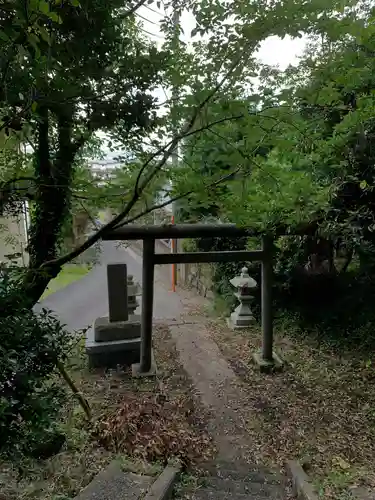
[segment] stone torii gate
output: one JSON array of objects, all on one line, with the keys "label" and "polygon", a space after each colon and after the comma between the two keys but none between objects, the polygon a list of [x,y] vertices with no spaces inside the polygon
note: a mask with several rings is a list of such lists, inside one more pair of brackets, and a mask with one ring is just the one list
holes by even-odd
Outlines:
[{"label": "stone torii gate", "polygon": [[152,374],[152,337],[154,286],[154,269],[156,265],[187,263],[238,262],[260,261],[262,265],[261,294],[262,347],[260,353],[253,356],[255,360],[263,371],[268,371],[281,364],[281,361],[273,351],[272,289],[273,261],[273,240],[269,237],[263,235],[261,250],[250,251],[244,250],[236,251],[185,252],[166,254],[155,253],[155,239],[178,239],[185,238],[234,237],[253,236],[251,230],[246,228],[239,228],[232,224],[176,224],[178,225],[146,226],[125,225],[110,231],[103,236],[103,240],[143,240],[142,289],[141,336],[140,363],[136,368],[138,376]]}]

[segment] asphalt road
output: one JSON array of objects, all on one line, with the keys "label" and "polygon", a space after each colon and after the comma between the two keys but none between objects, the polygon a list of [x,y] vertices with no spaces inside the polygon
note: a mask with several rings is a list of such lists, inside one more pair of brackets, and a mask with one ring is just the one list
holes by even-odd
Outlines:
[{"label": "asphalt road", "polygon": [[[108,303],[107,288],[106,265],[110,263],[126,263],[128,267],[128,274],[132,274],[137,282],[142,283],[142,258],[130,249],[122,248],[115,242],[102,242],[102,251],[100,262],[87,275],[52,294],[42,301],[36,308],[45,307],[52,310],[60,320],[70,330],[75,330],[91,326],[95,319],[100,316],[108,315]],[[178,295],[169,291],[165,273],[156,272],[154,292],[154,319],[177,319],[184,308]],[[138,308],[137,313],[142,309]]]}]

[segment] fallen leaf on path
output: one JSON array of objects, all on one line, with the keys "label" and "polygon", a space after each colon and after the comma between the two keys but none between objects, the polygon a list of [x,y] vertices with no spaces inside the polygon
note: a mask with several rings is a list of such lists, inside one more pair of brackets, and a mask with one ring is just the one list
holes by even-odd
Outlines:
[{"label": "fallen leaf on path", "polygon": [[142,458],[142,460],[167,462],[171,458],[178,458],[185,466],[197,461],[211,458],[213,451],[213,445],[209,437],[194,420],[190,402],[184,395],[169,400],[165,396],[161,398],[157,395],[147,395],[135,397],[129,393],[120,407],[108,415],[103,416],[95,425],[94,435],[103,447],[118,452],[125,452],[131,456]]}]

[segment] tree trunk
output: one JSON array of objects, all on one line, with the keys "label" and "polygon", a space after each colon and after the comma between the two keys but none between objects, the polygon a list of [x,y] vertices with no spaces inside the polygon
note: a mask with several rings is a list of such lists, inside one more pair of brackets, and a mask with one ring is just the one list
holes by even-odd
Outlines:
[{"label": "tree trunk", "polygon": [[60,271],[60,266],[42,266],[47,262],[54,259],[58,256],[58,246],[60,242],[62,225],[69,208],[74,156],[78,148],[72,142],[72,114],[66,113],[57,115],[58,135],[58,145],[56,158],[51,161],[49,143],[49,113],[47,109],[39,111],[38,141],[35,160],[35,174],[37,190],[35,200],[35,208],[31,228],[29,251],[30,256],[29,267],[22,284],[27,296],[27,307],[31,307],[37,302],[49,283]]}]

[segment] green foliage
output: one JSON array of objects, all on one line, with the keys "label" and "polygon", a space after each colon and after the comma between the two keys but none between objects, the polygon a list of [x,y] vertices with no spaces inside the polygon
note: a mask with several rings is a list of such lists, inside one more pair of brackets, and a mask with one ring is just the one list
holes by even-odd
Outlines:
[{"label": "green foliage", "polygon": [[[22,307],[23,298],[18,296],[17,299],[20,305],[18,314],[0,318],[0,432],[1,452],[16,455],[30,453],[55,431],[56,418],[66,395],[59,384],[52,377],[58,360],[66,360],[73,338],[52,315],[46,311],[36,313]],[[16,270],[9,268],[4,272],[0,285],[0,301],[4,294],[17,294],[14,284]]]},{"label": "green foliage", "polygon": [[272,230],[283,224],[292,227],[297,226],[302,222],[307,222],[314,219],[318,213],[326,209],[329,199],[329,185],[318,181],[310,172],[302,170],[284,162],[278,158],[277,154],[271,154],[265,161],[259,160],[253,170],[251,176],[236,180],[232,183],[229,196],[226,201],[228,217],[240,225],[246,225],[263,230]]},{"label": "green foliage", "polygon": [[[122,165],[117,167],[112,171],[110,179],[103,179],[101,182],[101,192],[100,197],[103,208],[110,208],[114,213],[118,213],[132,198],[134,194],[134,187],[140,170],[142,166],[142,154],[140,159],[136,161],[125,161]],[[156,203],[159,195],[165,187],[167,183],[167,178],[166,173],[162,171],[150,181],[145,189],[140,194],[136,206],[128,213],[128,219],[141,212],[146,211]],[[144,174],[147,175],[155,169],[155,162],[152,162]],[[142,181],[145,176],[141,176]]]},{"label": "green foliage", "polygon": [[[185,141],[182,149],[183,159],[173,178],[176,194],[182,193],[187,187],[195,191],[187,200],[180,202],[180,219],[195,221],[210,216],[269,233],[293,234],[296,229],[304,231],[305,237],[288,236],[277,240],[275,296],[279,305],[298,310],[310,324],[318,319],[324,331],[341,329],[343,339],[349,336],[349,324],[356,342],[362,333],[370,340],[365,322],[374,320],[364,303],[366,295],[373,296],[364,277],[366,272],[373,277],[373,262],[375,218],[374,187],[374,69],[375,39],[373,6],[364,2],[357,5],[327,5],[324,14],[318,14],[318,3],[311,2],[311,10],[299,6],[299,12],[304,11],[298,24],[292,4],[284,12],[291,24],[287,29],[280,20],[276,26],[284,33],[301,29],[310,34],[309,44],[299,64],[284,71],[266,67],[250,59],[249,66],[259,81],[256,91],[245,77],[235,81],[235,75],[206,107],[204,116],[196,126],[208,129]],[[221,269],[215,278],[217,291],[226,295],[225,285],[234,272]],[[223,186],[209,186],[228,173],[232,173]],[[217,18],[203,16],[202,25],[215,24]],[[206,46],[201,42],[201,51],[224,35],[220,31]],[[249,11],[244,10],[235,29],[248,17]],[[339,321],[339,311],[344,308],[346,312],[344,321]],[[216,5],[216,15],[222,20],[225,15]],[[353,260],[360,263],[353,272],[349,266]],[[269,22],[274,13],[271,8],[265,14]],[[227,47],[238,42],[238,38],[230,40]],[[254,277],[258,278],[258,269],[253,269]],[[263,26],[264,33],[269,27],[266,21]],[[213,55],[207,66],[216,59]]]},{"label": "green foliage", "polygon": [[[198,126],[217,121],[221,123],[208,127],[206,131],[185,141],[183,149],[183,161],[174,178],[177,194],[188,186],[196,191],[180,208],[185,219],[196,219],[202,216],[212,215],[241,224],[269,231],[283,226],[292,229],[296,226],[324,219],[323,229],[326,233],[345,234],[345,239],[354,243],[354,230],[363,232],[359,240],[355,234],[357,246],[372,229],[372,153],[369,149],[372,135],[373,99],[373,57],[369,57],[374,40],[372,24],[373,12],[367,5],[361,4],[358,11],[350,5],[327,5],[323,16],[318,11],[323,5],[311,2],[311,10],[304,10],[299,22],[311,35],[313,41],[297,68],[289,68],[283,73],[271,68],[264,67],[252,60],[249,64],[261,83],[255,94],[250,84],[246,86],[244,77],[238,83],[242,88],[233,87],[235,75],[207,106]],[[292,6],[288,5],[287,17],[293,20],[289,28],[278,22],[277,27],[285,33],[298,29]],[[212,182],[231,171],[235,174],[225,185],[207,189]],[[229,15],[216,5],[213,21],[204,16],[203,25]],[[263,29],[265,34],[274,13],[271,8],[265,14]],[[248,18],[251,8],[242,11],[235,29]],[[275,12],[280,7],[275,3]]]},{"label": "green foliage", "polygon": [[292,288],[288,288],[287,293],[277,294],[277,302],[282,320],[298,328],[298,335],[309,335],[328,345],[341,353],[361,352],[365,353],[372,352],[375,346],[374,325],[375,320],[373,304],[375,293],[373,276],[362,274],[355,269],[334,277],[320,276],[294,282]]}]

